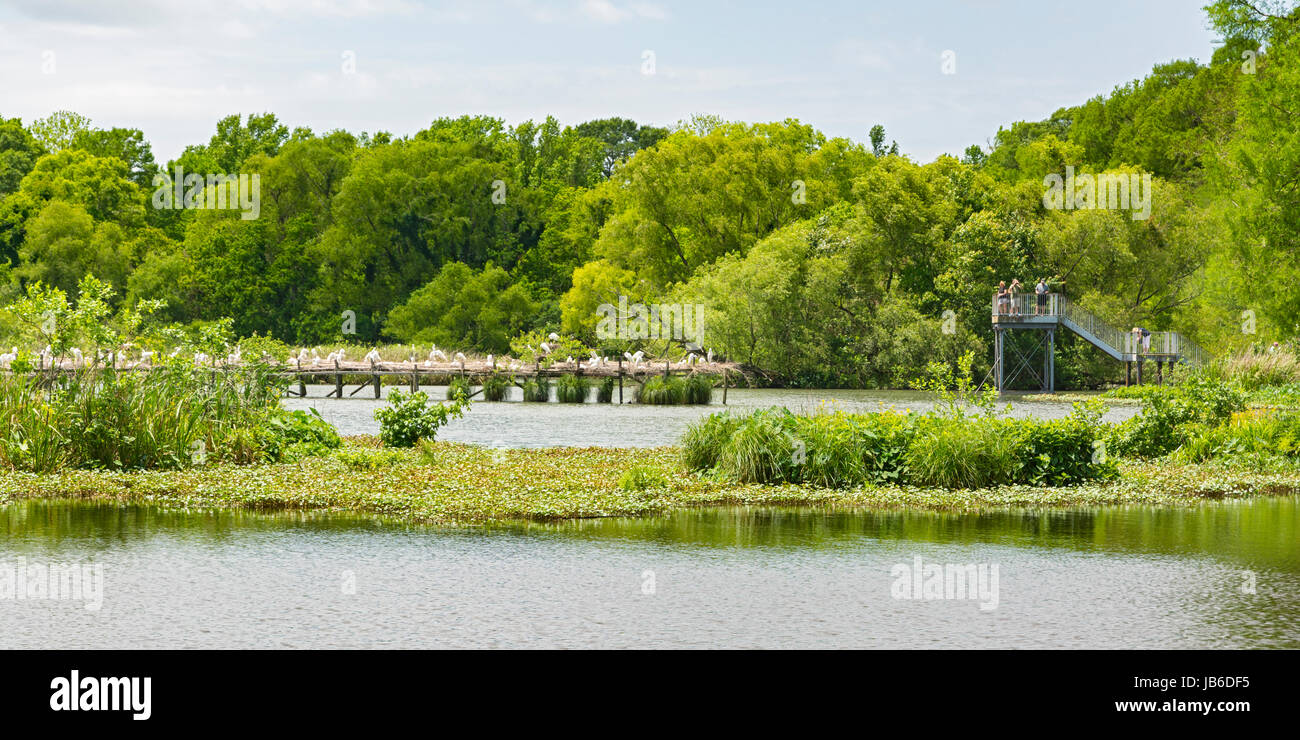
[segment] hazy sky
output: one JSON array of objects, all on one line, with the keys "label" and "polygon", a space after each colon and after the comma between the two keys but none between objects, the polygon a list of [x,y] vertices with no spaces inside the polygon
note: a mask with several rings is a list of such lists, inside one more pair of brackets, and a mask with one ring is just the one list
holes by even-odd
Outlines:
[{"label": "hazy sky", "polygon": [[[1209,59],[1214,34],[1206,28],[1201,0],[1092,0],[1085,2],[978,0],[859,2],[730,2],[651,0],[497,0],[434,2],[404,0],[0,0],[0,115],[30,120],[60,109],[76,110],[100,125],[142,128],[161,163],[179,154],[186,144],[206,142],[220,117],[231,113],[272,111],[289,126],[412,133],[437,117],[488,113],[512,123],[554,115],[566,124],[616,115],[665,126],[699,112],[750,121],[798,118],[828,133],[865,141],[870,126],[881,122],[904,151],[922,161],[989,140],[1001,124],[1039,118],[1148,73],[1153,64],[1177,58]],[[955,74],[944,74],[941,61],[946,50],[954,52]],[[646,51],[653,52],[653,74],[646,74]]]}]

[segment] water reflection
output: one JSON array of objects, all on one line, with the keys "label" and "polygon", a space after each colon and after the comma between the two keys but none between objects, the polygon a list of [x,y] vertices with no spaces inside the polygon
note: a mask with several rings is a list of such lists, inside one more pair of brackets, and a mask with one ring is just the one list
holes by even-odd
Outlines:
[{"label": "water reflection", "polygon": [[[19,502],[0,509],[0,561],[102,562],[106,584],[103,608],[94,613],[69,602],[0,600],[0,647],[916,647],[1300,647],[1300,562],[1295,548],[1300,497],[1211,503],[1187,510],[1143,507],[971,514],[753,508],[690,510],[660,517],[467,528],[408,526],[361,516],[185,510],[79,502]],[[891,597],[891,568],[919,557],[927,562],[996,564],[1001,574],[999,607],[987,613],[964,601],[906,601]],[[1240,592],[1246,571],[1255,574],[1256,593]]]}]

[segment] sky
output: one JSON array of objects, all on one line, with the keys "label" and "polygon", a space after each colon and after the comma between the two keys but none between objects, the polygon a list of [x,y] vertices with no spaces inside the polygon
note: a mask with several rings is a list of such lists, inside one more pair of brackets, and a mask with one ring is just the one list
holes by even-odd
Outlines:
[{"label": "sky", "polygon": [[143,129],[160,164],[178,156],[188,144],[205,143],[226,114],[272,112],[288,126],[413,134],[438,117],[486,114],[514,123],[553,115],[566,125],[615,115],[666,127],[700,112],[746,122],[798,118],[829,135],[866,141],[871,126],[881,123],[903,152],[922,162],[990,141],[1000,127],[1017,120],[1038,120],[1147,74],[1157,62],[1190,58],[1208,62],[1215,40],[1198,0],[941,0],[732,2],[703,0],[452,0],[0,0],[0,115],[30,121],[64,108],[90,117],[94,126]]}]

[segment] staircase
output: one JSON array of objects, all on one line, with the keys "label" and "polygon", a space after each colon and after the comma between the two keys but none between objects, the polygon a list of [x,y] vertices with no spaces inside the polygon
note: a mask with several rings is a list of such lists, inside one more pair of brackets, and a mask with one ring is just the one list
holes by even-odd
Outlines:
[{"label": "staircase", "polygon": [[1013,298],[1009,306],[1000,311],[995,293],[992,303],[992,323],[999,337],[996,368],[1002,369],[1000,336],[1007,330],[1038,330],[1048,332],[1044,390],[1052,389],[1051,377],[1054,373],[1054,342],[1051,337],[1057,327],[1063,327],[1073,332],[1117,361],[1138,364],[1139,380],[1141,376],[1141,363],[1155,361],[1161,367],[1165,362],[1199,365],[1207,361],[1207,355],[1201,348],[1178,332],[1151,332],[1149,350],[1142,351],[1139,337],[1133,333],[1110,326],[1094,314],[1076,305],[1060,294],[1049,294],[1046,306],[1037,307],[1037,296],[1032,293],[1022,293]]}]

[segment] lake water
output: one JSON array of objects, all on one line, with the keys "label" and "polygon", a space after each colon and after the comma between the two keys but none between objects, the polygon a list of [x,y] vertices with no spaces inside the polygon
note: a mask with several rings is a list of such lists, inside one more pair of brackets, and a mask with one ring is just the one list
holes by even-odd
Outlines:
[{"label": "lake water", "polygon": [[[688,647],[1021,648],[1300,648],[1300,497],[1207,503],[1191,509],[1120,507],[1091,510],[973,514],[844,512],[806,509],[709,509],[657,517],[462,529],[406,526],[369,518],[329,515],[188,511],[75,502],[20,502],[0,508],[0,570],[59,562],[103,567],[102,602],[94,611],[83,601],[0,597],[0,648],[178,648]],[[895,599],[899,566],[908,568],[921,563],[997,567],[996,599]]]},{"label": "lake water", "polygon": [[[725,409],[746,411],[780,405],[797,412],[811,412],[823,405],[854,411],[876,411],[892,406],[898,409],[930,410],[934,398],[918,392],[896,391],[729,389],[726,406],[721,405],[721,391],[715,393],[714,402],[707,406],[656,406],[632,404],[597,404],[521,403],[521,389],[513,388],[507,402],[476,401],[463,418],[452,422],[438,433],[438,439],[505,447],[592,446],[619,447],[649,447],[675,444],[688,425],[705,415]],[[355,397],[342,400],[322,398],[332,387],[308,386],[308,399],[285,399],[287,409],[315,408],[343,434],[378,434],[373,411],[388,402],[374,399],[370,388],[365,388]],[[1012,415],[1056,418],[1070,414],[1072,404],[1064,402],[1023,402],[1011,397]],[[1135,405],[1114,405],[1103,418],[1116,422],[1138,413]],[[446,399],[446,386],[421,387],[431,398]],[[631,401],[631,388],[625,388],[625,399]],[[386,395],[393,387],[384,387]]]}]

